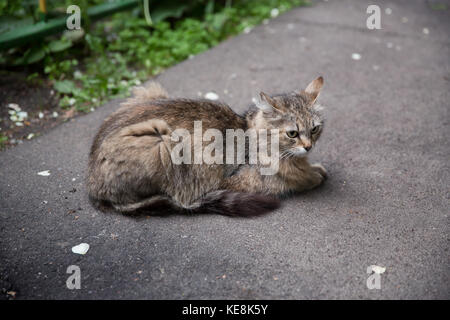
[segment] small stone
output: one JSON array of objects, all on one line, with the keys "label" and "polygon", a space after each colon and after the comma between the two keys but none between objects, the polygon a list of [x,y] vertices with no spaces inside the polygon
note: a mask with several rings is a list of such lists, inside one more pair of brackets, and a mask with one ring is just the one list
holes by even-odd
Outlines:
[{"label": "small stone", "polygon": [[427,28],[423,28],[423,30],[422,30],[424,34],[428,35],[429,33],[429,29]]},{"label": "small stone", "polygon": [[381,274],[385,272],[386,270],[386,268],[379,266],[373,265],[372,267],[372,271],[378,274]]},{"label": "small stone", "polygon": [[216,93],[212,92],[209,92],[205,94],[205,98],[209,100],[218,100],[219,98],[219,97]]},{"label": "small stone", "polygon": [[86,254],[90,247],[89,244],[85,243],[82,243],[76,246],[72,247],[72,252],[76,254],[80,254],[82,255]]},{"label": "small stone", "polygon": [[270,13],[270,16],[273,18],[277,17],[279,14],[279,9],[275,8],[273,8]]},{"label": "small stone", "polygon": [[361,55],[358,53],[353,53],[351,57],[352,57],[353,60],[360,60],[361,59]]},{"label": "small stone", "polygon": [[17,112],[20,112],[21,110],[21,109],[18,104],[14,103],[10,103],[9,105],[8,103],[8,108],[12,109]]},{"label": "small stone", "polygon": [[45,170],[45,171],[38,172],[37,174],[41,176],[50,176],[50,174],[49,170]]}]

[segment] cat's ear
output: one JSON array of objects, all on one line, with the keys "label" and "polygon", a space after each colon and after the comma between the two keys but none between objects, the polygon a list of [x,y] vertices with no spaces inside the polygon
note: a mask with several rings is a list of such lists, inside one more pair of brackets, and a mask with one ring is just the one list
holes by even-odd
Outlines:
[{"label": "cat's ear", "polygon": [[310,98],[312,101],[313,104],[317,99],[320,93],[320,91],[323,85],[324,81],[322,76],[320,76],[309,84],[304,91]]},{"label": "cat's ear", "polygon": [[280,111],[276,103],[273,98],[270,97],[270,96],[263,92],[260,92],[260,99],[261,100],[257,101],[256,106],[261,110],[265,112],[267,112]]}]

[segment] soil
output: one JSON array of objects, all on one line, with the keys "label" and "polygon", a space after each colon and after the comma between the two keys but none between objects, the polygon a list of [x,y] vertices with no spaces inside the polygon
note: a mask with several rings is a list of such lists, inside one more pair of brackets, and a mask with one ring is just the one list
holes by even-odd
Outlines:
[{"label": "soil", "polygon": [[[61,110],[58,104],[59,101],[57,96],[52,89],[52,85],[49,80],[42,78],[38,78],[31,80],[27,80],[27,73],[11,72],[0,72],[0,135],[7,136],[7,141],[0,142],[0,151],[21,143],[25,139],[31,139],[43,133],[74,116],[76,113],[74,109],[66,110]],[[14,110],[9,107],[10,104],[17,104],[21,110],[28,113],[27,118],[22,122],[24,126],[18,126],[10,118],[9,110]]]}]

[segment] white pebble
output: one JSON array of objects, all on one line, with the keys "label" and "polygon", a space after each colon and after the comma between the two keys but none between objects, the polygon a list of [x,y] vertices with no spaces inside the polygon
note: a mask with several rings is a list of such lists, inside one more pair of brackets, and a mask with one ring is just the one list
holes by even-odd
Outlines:
[{"label": "white pebble", "polygon": [[385,272],[386,270],[386,268],[379,266],[373,265],[372,267],[372,271],[378,274],[381,274]]},{"label": "white pebble", "polygon": [[90,245],[86,243],[82,243],[76,246],[72,247],[72,252],[74,253],[83,255],[86,254],[89,249]]},{"label": "white pebble", "polygon": [[273,8],[270,13],[271,17],[274,18],[278,16],[279,14],[279,10],[277,8]]},{"label": "white pebble", "polygon": [[253,28],[249,26],[248,26],[242,31],[246,34],[247,34],[251,32]]},{"label": "white pebble", "polygon": [[360,60],[361,59],[361,55],[358,53],[353,53],[351,57],[352,57],[353,60]]},{"label": "white pebble", "polygon": [[21,109],[18,104],[13,103],[9,103],[11,104],[8,104],[8,108],[12,109],[17,112],[20,112],[21,110]]},{"label": "white pebble", "polygon": [[50,174],[49,170],[45,170],[45,171],[38,172],[37,174],[41,176],[49,176]]},{"label": "white pebble", "polygon": [[427,28],[423,28],[423,33],[427,35],[429,34],[429,29]]},{"label": "white pebble", "polygon": [[209,93],[206,93],[204,97],[207,99],[212,100],[218,100],[219,98],[219,97],[216,93],[212,92],[207,92]]}]

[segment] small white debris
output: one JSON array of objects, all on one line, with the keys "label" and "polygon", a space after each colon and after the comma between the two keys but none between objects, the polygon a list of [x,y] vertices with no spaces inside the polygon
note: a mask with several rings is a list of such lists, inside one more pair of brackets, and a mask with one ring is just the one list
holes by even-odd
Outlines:
[{"label": "small white debris", "polygon": [[279,14],[279,9],[275,8],[273,8],[270,13],[270,16],[273,18],[277,17]]},{"label": "small white debris", "polygon": [[252,96],[252,101],[255,105],[256,104],[259,102],[257,98],[253,97]]},{"label": "small white debris", "polygon": [[374,71],[378,71],[380,67],[377,65],[373,65],[372,67]]},{"label": "small white debris", "polygon": [[423,33],[427,35],[429,34],[429,29],[427,28],[423,28]]},{"label": "small white debris", "polygon": [[371,267],[373,272],[378,273],[376,274],[381,274],[385,272],[386,270],[386,268],[380,266],[372,265]]},{"label": "small white debris", "polygon": [[20,117],[18,118],[23,120],[26,119],[28,117],[28,113],[23,111],[19,111],[21,112],[17,112],[17,116]]},{"label": "small white debris", "polygon": [[44,117],[44,113],[43,112],[39,112],[38,116],[40,120],[41,119]]},{"label": "small white debris", "polygon": [[19,127],[22,127],[24,124],[21,122],[15,122],[15,125]]},{"label": "small white debris", "polygon": [[68,101],[69,105],[71,106],[75,104],[76,103],[76,99],[74,98],[70,98]]},{"label": "small white debris", "polygon": [[28,140],[32,139],[35,135],[34,133],[30,133],[30,135],[29,133],[26,139]]},{"label": "small white debris", "polygon": [[242,31],[246,34],[247,34],[251,32],[253,28],[249,26],[248,26]]},{"label": "small white debris", "polygon": [[402,23],[407,23],[408,22],[408,18],[406,17],[402,17],[401,19]]},{"label": "small white debris", "polygon": [[89,249],[90,245],[86,243],[82,243],[76,246],[72,247],[72,252],[76,254],[80,254],[82,255],[86,254]]},{"label": "small white debris", "polygon": [[358,53],[352,53],[352,56],[351,56],[353,60],[359,60],[361,59],[361,55]]},{"label": "small white debris", "polygon": [[59,116],[57,112],[55,110],[52,114],[53,119],[54,118],[57,118]]},{"label": "small white debris", "polygon": [[212,92],[207,92],[209,93],[206,93],[204,97],[209,100],[218,100],[219,98],[219,97],[216,93]]},{"label": "small white debris", "polygon": [[389,42],[386,44],[387,48],[391,49],[389,48],[393,48],[394,44],[393,46],[393,43]]},{"label": "small white debris", "polygon": [[76,70],[73,74],[74,78],[76,79],[80,79],[82,77],[82,73],[78,70]]},{"label": "small white debris", "polygon": [[45,200],[41,202],[44,204],[47,204],[49,202]]},{"label": "small white debris", "polygon": [[20,112],[21,110],[21,109],[18,104],[13,103],[9,103],[11,104],[8,104],[8,108],[12,109],[17,112]]},{"label": "small white debris", "polygon": [[50,90],[50,95],[53,96],[54,94],[54,90]]},{"label": "small white debris", "polygon": [[76,181],[76,178],[72,178],[72,181]]},{"label": "small white debris", "polygon": [[391,8],[387,8],[386,7],[385,12],[387,15],[391,15],[392,13],[392,9]]},{"label": "small white debris", "polygon": [[45,171],[38,172],[37,174],[41,176],[50,176],[50,174],[49,170],[45,170]]},{"label": "small white debris", "polygon": [[225,93],[223,94],[228,94],[230,92],[226,89],[225,88],[223,92]]}]

